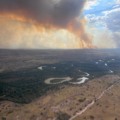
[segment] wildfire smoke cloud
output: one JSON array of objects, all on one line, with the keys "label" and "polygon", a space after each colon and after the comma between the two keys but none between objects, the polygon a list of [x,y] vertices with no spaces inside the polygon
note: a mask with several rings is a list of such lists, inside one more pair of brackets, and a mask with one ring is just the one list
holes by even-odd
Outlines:
[{"label": "wildfire smoke cloud", "polygon": [[[45,33],[47,29],[54,31],[55,29],[59,30],[63,29],[75,34],[79,40],[78,42],[77,40],[77,44],[80,44],[76,47],[84,48],[88,48],[93,47],[92,44],[91,37],[85,32],[84,25],[85,27],[84,17],[82,17],[82,11],[85,4],[86,0],[0,0],[0,15],[2,19],[6,19],[5,22],[8,19],[17,21],[23,24],[24,23],[28,25],[28,24],[34,26],[38,29],[37,30],[43,33],[43,30]],[[22,31],[24,29],[20,27],[19,27],[19,32],[21,28]],[[0,34],[1,36],[4,34]],[[0,23],[1,25],[1,20]]]}]

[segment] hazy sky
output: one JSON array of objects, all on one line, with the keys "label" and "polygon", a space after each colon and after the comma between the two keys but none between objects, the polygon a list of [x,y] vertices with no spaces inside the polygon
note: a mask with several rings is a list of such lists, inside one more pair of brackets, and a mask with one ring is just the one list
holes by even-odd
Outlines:
[{"label": "hazy sky", "polygon": [[70,48],[74,49],[77,48],[120,48],[120,0],[0,0],[0,48],[30,48],[34,49],[59,48],[69,49]]}]

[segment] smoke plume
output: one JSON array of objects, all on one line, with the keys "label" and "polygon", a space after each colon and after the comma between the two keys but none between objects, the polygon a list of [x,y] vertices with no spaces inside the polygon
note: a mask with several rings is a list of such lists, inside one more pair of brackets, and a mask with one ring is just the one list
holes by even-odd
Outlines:
[{"label": "smoke plume", "polygon": [[91,38],[85,31],[84,24],[85,26],[84,18],[82,15],[82,11],[86,0],[0,0],[0,16],[5,17],[12,19],[17,20],[21,22],[27,22],[32,24],[37,27],[40,31],[41,28],[50,29],[65,29],[75,34],[79,39],[80,48],[81,47],[93,47],[92,44]]}]

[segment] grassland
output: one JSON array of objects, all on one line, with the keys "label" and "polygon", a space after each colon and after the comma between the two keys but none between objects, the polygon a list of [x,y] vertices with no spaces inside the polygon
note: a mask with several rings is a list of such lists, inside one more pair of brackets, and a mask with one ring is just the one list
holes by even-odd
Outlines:
[{"label": "grassland", "polygon": [[[119,109],[120,107],[119,100],[120,96],[119,92],[120,86],[119,80],[120,70],[120,57],[118,49],[110,50],[111,49],[107,50],[0,50],[0,119],[3,120],[7,119],[8,120],[69,120],[74,116],[82,111],[88,105],[93,101],[95,101],[94,105],[93,105],[80,115],[79,115],[73,119],[77,120],[120,120],[119,112],[120,113]],[[65,82],[61,84],[49,84],[49,85],[44,82],[47,78],[68,77],[68,76],[72,78],[72,82],[76,82],[77,78],[84,77],[86,72],[90,74],[90,76],[86,76],[90,79],[83,84],[75,85],[69,83],[71,82]],[[102,92],[109,88],[112,84],[115,86],[105,93],[101,98],[102,99],[97,100],[97,97],[102,94]],[[40,67],[43,69],[37,69]]]}]

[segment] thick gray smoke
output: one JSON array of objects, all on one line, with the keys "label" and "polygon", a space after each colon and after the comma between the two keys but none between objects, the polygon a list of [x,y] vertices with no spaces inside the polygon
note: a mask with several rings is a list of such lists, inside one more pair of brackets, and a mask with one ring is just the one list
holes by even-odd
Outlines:
[{"label": "thick gray smoke", "polygon": [[[85,4],[86,0],[0,0],[0,16],[3,16],[12,17],[12,19],[19,20],[17,21],[22,20],[26,22],[26,23],[30,23],[40,30],[42,29],[40,28],[45,28],[45,30],[50,29],[57,29],[61,28],[66,29],[70,32],[76,35],[78,39],[77,38],[78,46],[81,48],[88,48],[93,47],[91,37],[86,33],[84,28],[85,22],[85,20],[82,14],[82,11]],[[14,37],[17,34],[13,34]],[[4,38],[6,38],[5,35]],[[76,39],[75,40],[76,42]]]},{"label": "thick gray smoke", "polygon": [[76,18],[81,12],[83,7],[86,0],[0,0],[0,14],[9,14],[16,15],[22,17],[24,17],[24,19],[30,20],[34,22],[36,22],[42,24],[51,24],[59,27],[63,27],[67,26],[67,24]]}]

